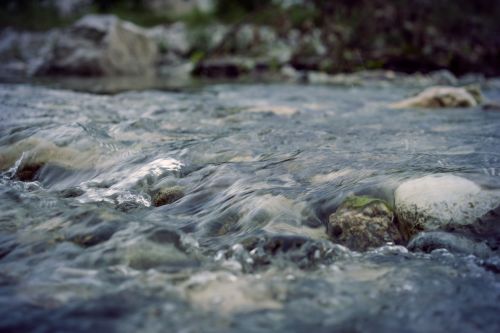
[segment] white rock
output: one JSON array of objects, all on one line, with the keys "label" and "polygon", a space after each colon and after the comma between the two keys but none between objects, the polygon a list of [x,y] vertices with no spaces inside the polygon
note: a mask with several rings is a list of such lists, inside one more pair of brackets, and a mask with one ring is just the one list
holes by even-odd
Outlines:
[{"label": "white rock", "polygon": [[468,225],[498,205],[500,199],[496,194],[483,190],[475,183],[464,178],[448,174],[437,174],[407,181],[401,184],[395,191],[395,203],[396,213],[400,223],[410,236],[416,232],[423,230],[427,231],[434,230],[447,225]]},{"label": "white rock", "polygon": [[390,105],[391,108],[399,109],[406,108],[434,108],[451,107],[449,108],[458,107],[474,107],[478,105],[478,103],[472,94],[465,88],[441,86],[426,88],[424,91],[415,96]]}]

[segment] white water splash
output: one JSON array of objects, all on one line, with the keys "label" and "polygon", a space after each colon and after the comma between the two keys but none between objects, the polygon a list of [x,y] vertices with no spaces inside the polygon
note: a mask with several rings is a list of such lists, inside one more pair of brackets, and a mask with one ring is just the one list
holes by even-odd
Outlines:
[{"label": "white water splash", "polygon": [[124,179],[107,188],[100,188],[95,186],[96,183],[104,182],[104,179],[95,179],[82,183],[81,187],[85,190],[85,194],[79,198],[79,202],[99,202],[101,201],[120,204],[129,202],[138,204],[147,207],[151,205],[151,197],[146,193],[138,192],[134,192],[134,187],[141,181],[150,177],[157,179],[168,173],[178,171],[183,167],[183,163],[173,158],[161,158],[153,161],[147,164],[131,170]]}]

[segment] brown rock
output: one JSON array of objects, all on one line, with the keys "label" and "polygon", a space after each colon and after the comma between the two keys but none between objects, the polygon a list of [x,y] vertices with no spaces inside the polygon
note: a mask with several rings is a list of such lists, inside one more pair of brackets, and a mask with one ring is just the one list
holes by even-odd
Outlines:
[{"label": "brown rock", "polygon": [[184,193],[180,187],[171,187],[169,188],[160,188],[153,196],[153,205],[157,207],[165,205],[170,204],[177,201],[183,197]]},{"label": "brown rock", "polygon": [[329,219],[327,227],[327,233],[332,241],[348,247],[353,250],[359,251],[363,251],[390,243],[400,243],[402,238],[397,227],[394,222],[394,214],[387,204],[383,200],[366,197],[351,197],[346,200]]}]

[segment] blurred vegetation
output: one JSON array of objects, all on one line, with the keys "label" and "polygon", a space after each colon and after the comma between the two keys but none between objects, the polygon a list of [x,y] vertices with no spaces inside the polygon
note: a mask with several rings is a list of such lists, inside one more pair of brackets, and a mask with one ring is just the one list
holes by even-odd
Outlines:
[{"label": "blurred vegetation", "polygon": [[0,28],[13,27],[18,29],[37,30],[46,30],[55,27],[65,26],[73,21],[76,17],[68,16],[61,16],[54,7],[44,3],[43,1],[29,0],[2,0],[2,4],[0,7]]},{"label": "blurred vegetation", "polygon": [[500,69],[500,1],[490,0],[408,0],[404,1],[370,0],[349,0],[335,1],[307,0],[319,11],[312,24],[321,28],[323,32],[323,40],[329,51],[329,56],[337,61],[337,67],[342,69],[353,68],[380,67],[409,71],[421,70],[425,71],[443,68],[447,68],[456,73],[463,73],[482,69],[492,74]]},{"label": "blurred vegetation", "polygon": [[332,72],[383,68],[405,71],[428,71],[441,68],[447,68],[459,74],[471,71],[481,71],[487,74],[500,74],[500,1],[492,0],[329,0],[214,0],[215,4],[213,13],[196,11],[180,16],[164,11],[151,11],[142,0],[92,0],[86,11],[76,12],[68,16],[60,16],[56,9],[50,6],[51,0],[2,0],[0,11],[0,27],[12,26],[23,29],[40,30],[67,25],[85,13],[112,13],[143,26],[149,26],[181,20],[192,26],[202,27],[217,21],[228,24],[237,25],[245,23],[270,25],[283,37],[293,28],[304,34],[320,29],[321,40],[327,51],[321,60],[303,64],[297,58],[294,64],[297,68],[327,70]]},{"label": "blurred vegetation", "polygon": [[[333,71],[347,71],[384,68],[410,72],[419,71],[423,72],[445,68],[459,74],[480,70],[486,74],[496,75],[500,74],[500,1],[494,0],[341,0],[264,1],[250,0],[219,0],[216,14],[219,18],[229,22],[236,22],[243,18],[249,22],[272,25],[279,33],[285,33],[291,29],[297,29],[304,33],[320,28],[322,42],[328,51],[321,61],[316,61],[313,66],[297,62],[294,66],[300,68]],[[280,7],[284,2],[290,5]]]}]

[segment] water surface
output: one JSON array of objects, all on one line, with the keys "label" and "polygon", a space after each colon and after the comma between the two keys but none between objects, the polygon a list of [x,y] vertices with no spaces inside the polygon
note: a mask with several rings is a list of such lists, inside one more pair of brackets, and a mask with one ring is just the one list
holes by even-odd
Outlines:
[{"label": "water surface", "polygon": [[[386,106],[419,90],[413,85],[384,84],[349,87],[312,86],[279,84],[219,84],[174,92],[158,91],[128,92],[111,96],[49,89],[25,85],[0,85],[0,205],[0,330],[7,332],[166,332],[336,332],[440,332],[499,332],[500,257],[484,259],[437,250],[429,254],[407,252],[403,245],[392,244],[364,253],[356,253],[328,241],[323,226],[344,198],[353,194],[369,194],[393,202],[393,190],[405,179],[436,173],[450,173],[471,179],[487,190],[500,190],[500,113],[471,109],[423,110],[391,110]],[[155,207],[155,194],[162,189],[177,193],[163,205]],[[500,99],[497,87],[484,91],[489,98]]]}]

